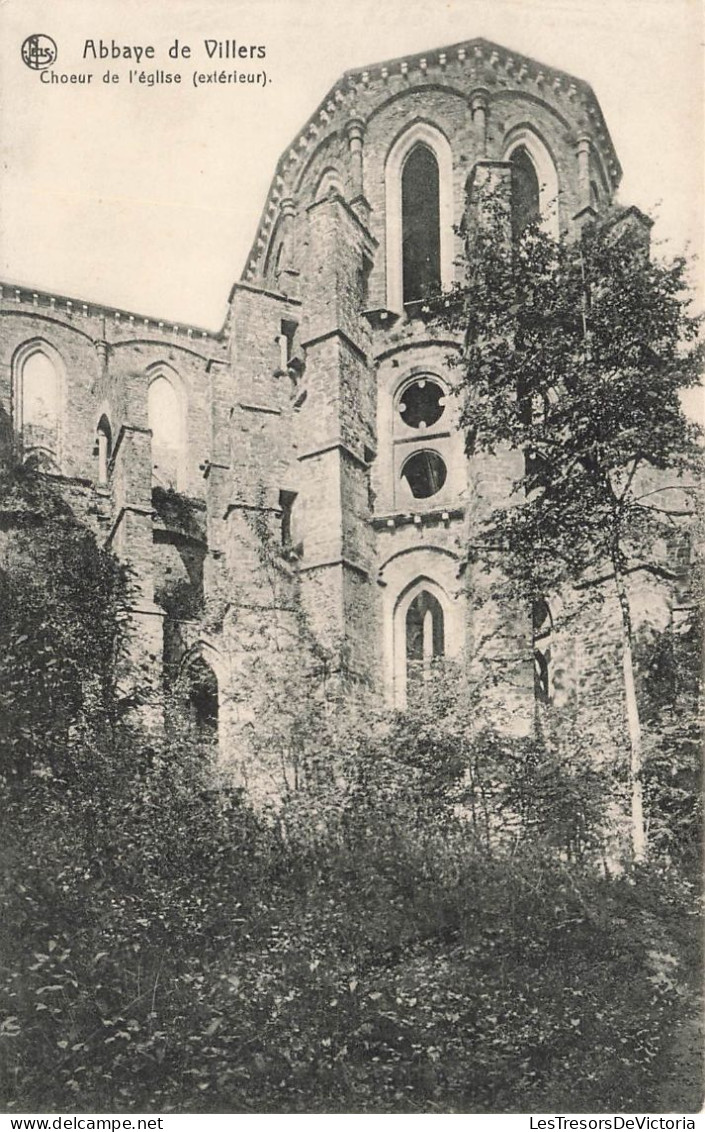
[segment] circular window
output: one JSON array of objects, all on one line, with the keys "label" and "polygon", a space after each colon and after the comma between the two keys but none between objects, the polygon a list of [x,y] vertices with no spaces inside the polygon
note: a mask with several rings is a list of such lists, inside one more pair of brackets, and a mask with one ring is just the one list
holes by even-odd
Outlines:
[{"label": "circular window", "polygon": [[445,483],[447,476],[446,464],[435,451],[425,450],[415,453],[406,460],[402,468],[401,476],[407,483],[414,498],[428,498],[439,492]]},{"label": "circular window", "polygon": [[445,409],[445,395],[443,390],[437,382],[427,378],[421,378],[409,384],[404,390],[399,403],[399,412],[403,421],[407,426],[417,429],[427,428],[436,423],[441,417]]}]

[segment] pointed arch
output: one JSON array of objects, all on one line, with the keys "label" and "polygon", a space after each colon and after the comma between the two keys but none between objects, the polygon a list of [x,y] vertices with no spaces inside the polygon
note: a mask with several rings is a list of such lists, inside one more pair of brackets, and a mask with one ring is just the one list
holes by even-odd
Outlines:
[{"label": "pointed arch", "polygon": [[43,338],[36,338],[22,344],[15,352],[12,361],[12,410],[13,428],[21,444],[23,459],[34,461],[41,470],[61,471],[63,460],[63,445],[65,425],[66,389],[66,373],[62,357],[56,349]]},{"label": "pointed arch", "polygon": [[394,700],[396,706],[403,709],[407,703],[410,683],[419,679],[426,679],[430,676],[433,662],[449,654],[448,639],[452,634],[453,606],[444,588],[426,574],[417,577],[402,590],[395,603],[393,615],[394,665]]},{"label": "pointed arch", "polygon": [[187,727],[198,742],[202,743],[206,749],[215,749],[219,746],[221,725],[221,691],[223,679],[222,659],[216,649],[200,640],[183,655],[179,668],[176,687]]},{"label": "pointed arch", "polygon": [[432,661],[445,655],[445,630],[443,609],[439,601],[429,589],[422,588],[408,606],[405,619],[406,641],[407,683],[413,665],[420,666],[425,676],[429,673]]},{"label": "pointed arch", "polygon": [[408,296],[418,288],[410,288],[408,272],[418,270],[416,279],[422,289],[425,283],[437,282],[444,289],[450,287],[453,281],[453,212],[452,153],[447,137],[435,126],[426,122],[416,122],[399,136],[390,149],[385,166],[387,288],[387,305],[390,310],[402,312],[405,302],[413,301]]},{"label": "pointed arch", "polygon": [[547,233],[555,239],[559,239],[559,181],[555,162],[547,146],[535,131],[524,125],[512,131],[509,135],[504,153],[504,160],[510,162],[526,180],[530,174],[530,166],[533,166],[538,194],[538,211],[542,226]]},{"label": "pointed arch", "polygon": [[182,685],[184,693],[184,702],[189,726],[198,740],[208,745],[217,745],[219,725],[219,690],[217,677],[213,668],[199,652],[191,660],[182,673]]},{"label": "pointed arch", "polygon": [[517,241],[528,226],[541,220],[540,204],[540,187],[535,167],[524,145],[513,149],[510,159],[511,171],[511,212],[513,240]]},{"label": "pointed arch", "polygon": [[200,656],[192,661],[187,670],[188,700],[192,724],[200,736],[209,740],[217,741],[219,707],[218,684],[214,669]]},{"label": "pointed arch", "polygon": [[431,149],[419,141],[409,153],[402,168],[401,181],[402,275],[402,296],[404,304],[420,300],[439,289],[441,284],[440,261],[439,173],[437,160]]},{"label": "pointed arch", "polygon": [[180,489],[183,485],[185,473],[186,439],[186,399],[183,386],[176,372],[164,363],[158,363],[148,370],[148,391],[147,395],[148,425],[152,434],[152,473],[153,483],[165,488]]},{"label": "pointed arch", "polygon": [[343,179],[338,169],[333,166],[329,166],[323,170],[318,180],[313,197],[314,202],[321,201],[332,195],[337,194],[344,198],[343,183]]},{"label": "pointed arch", "polygon": [[281,271],[284,253],[284,239],[281,230],[281,225],[277,223],[271,240],[269,246],[263,270],[264,277],[271,282],[276,281]]}]

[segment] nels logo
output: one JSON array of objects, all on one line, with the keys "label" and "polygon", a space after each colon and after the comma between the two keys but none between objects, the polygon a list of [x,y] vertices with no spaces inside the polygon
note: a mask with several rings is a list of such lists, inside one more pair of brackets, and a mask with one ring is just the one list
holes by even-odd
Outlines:
[{"label": "nels logo", "polygon": [[26,38],[22,45],[21,56],[25,65],[34,70],[42,70],[54,63],[59,53],[55,42],[51,37],[41,34],[35,34]]}]

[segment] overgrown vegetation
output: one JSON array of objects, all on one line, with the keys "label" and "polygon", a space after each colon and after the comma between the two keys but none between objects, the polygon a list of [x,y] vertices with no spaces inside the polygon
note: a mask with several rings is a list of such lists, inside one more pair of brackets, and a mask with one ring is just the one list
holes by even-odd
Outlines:
[{"label": "overgrown vegetation", "polygon": [[647,578],[681,584],[685,573],[676,553],[686,540],[684,521],[692,525],[701,459],[701,430],[683,410],[682,394],[699,383],[702,373],[701,318],[694,315],[686,259],[664,262],[649,256],[649,221],[635,210],[618,212],[586,227],[577,239],[551,239],[538,218],[512,233],[511,199],[491,188],[477,196],[475,221],[468,224],[467,280],[452,303],[446,303],[446,319],[464,338],[460,382],[465,393],[464,422],[468,454],[518,454],[521,467],[505,500],[488,510],[471,537],[470,557],[500,568],[512,596],[535,602],[569,591],[599,604],[614,602],[621,636],[622,687],[628,738],[632,850],[636,861],[644,861],[648,848],[644,810],[642,722],[634,666],[637,629],[631,583]]},{"label": "overgrown vegetation", "polygon": [[[276,816],[256,815],[237,792],[214,786],[209,766],[193,744],[168,745],[127,715],[116,675],[126,580],[40,477],[19,474],[3,482],[3,514],[13,533],[0,543],[3,833],[2,909],[3,1093],[11,1111],[425,1112],[649,1110],[653,1106],[664,1044],[687,1008],[687,971],[697,966],[696,899],[683,862],[692,861],[698,831],[692,782],[679,778],[680,795],[665,798],[659,760],[653,762],[653,802],[665,830],[649,867],[615,873],[609,855],[608,804],[625,786],[609,767],[595,769],[585,737],[522,741],[475,729],[454,680],[428,681],[415,714],[381,718],[362,708],[346,719],[319,696],[272,739],[296,754],[300,773]],[[666,709],[687,729],[685,701],[676,687]],[[673,663],[665,646],[659,668]]]}]

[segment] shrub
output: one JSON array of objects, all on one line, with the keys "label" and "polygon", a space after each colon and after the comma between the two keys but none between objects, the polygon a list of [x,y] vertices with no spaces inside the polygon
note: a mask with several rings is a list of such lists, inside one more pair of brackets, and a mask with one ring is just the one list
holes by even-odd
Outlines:
[{"label": "shrub", "polygon": [[[698,969],[693,888],[670,866],[614,877],[600,873],[610,775],[596,771],[580,738],[512,739],[473,727],[469,708],[452,683],[410,715],[381,717],[362,707],[348,719],[317,700],[271,733],[297,760],[297,779],[278,811],[256,814],[239,792],[216,780],[207,758],[190,739],[161,739],[125,714],[114,674],[126,580],[81,524],[58,505],[2,551],[4,733],[1,789],[5,826],[1,897],[3,1094],[12,1111],[429,1112],[648,1110],[655,1101],[661,1046],[684,1012],[683,982],[688,969]],[[36,483],[19,479],[17,512],[33,517]],[[51,710],[38,705],[37,680]]]}]

